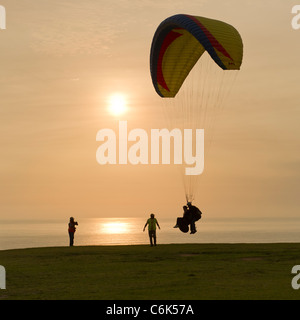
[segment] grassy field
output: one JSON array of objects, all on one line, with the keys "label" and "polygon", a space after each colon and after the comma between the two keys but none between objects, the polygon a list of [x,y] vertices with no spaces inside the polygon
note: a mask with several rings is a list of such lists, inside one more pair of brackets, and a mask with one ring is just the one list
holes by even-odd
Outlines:
[{"label": "grassy field", "polygon": [[122,300],[187,299],[191,300],[212,299],[300,299],[300,290],[294,290],[291,286],[292,275],[291,270],[294,265],[300,265],[300,244],[179,244],[177,245],[160,245],[153,247],[144,245],[132,246],[102,246],[41,248],[0,251],[0,264],[6,268],[6,290],[0,290],[0,299],[95,299]]}]

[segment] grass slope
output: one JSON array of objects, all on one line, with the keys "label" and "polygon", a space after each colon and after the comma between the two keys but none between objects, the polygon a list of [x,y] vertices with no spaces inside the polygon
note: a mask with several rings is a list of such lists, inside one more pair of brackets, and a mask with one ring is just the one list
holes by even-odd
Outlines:
[{"label": "grass slope", "polygon": [[300,264],[300,244],[179,244],[177,245],[160,245],[153,247],[143,245],[137,246],[99,246],[40,248],[0,251],[0,264],[6,268],[6,290],[0,290],[0,299],[118,299],[123,300],[148,299],[187,299],[191,300],[206,299],[300,299],[300,290],[294,290],[291,286],[292,275],[291,270],[294,265]]}]

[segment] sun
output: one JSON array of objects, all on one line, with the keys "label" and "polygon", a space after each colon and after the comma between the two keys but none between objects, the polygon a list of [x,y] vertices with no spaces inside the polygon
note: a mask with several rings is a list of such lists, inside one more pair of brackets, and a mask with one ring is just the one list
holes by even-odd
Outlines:
[{"label": "sun", "polygon": [[127,110],[127,106],[126,99],[125,95],[120,93],[116,93],[112,95],[111,95],[109,99],[109,109],[110,113],[114,115],[114,116],[118,116],[122,114]]}]

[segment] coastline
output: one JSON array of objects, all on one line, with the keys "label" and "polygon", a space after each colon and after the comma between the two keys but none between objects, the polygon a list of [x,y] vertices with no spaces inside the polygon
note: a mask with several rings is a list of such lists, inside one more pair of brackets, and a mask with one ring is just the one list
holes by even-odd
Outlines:
[{"label": "coastline", "polygon": [[[161,230],[157,230],[157,238],[158,244],[193,243],[292,243],[300,241],[300,232],[299,225],[300,220],[295,218],[253,219],[210,218],[205,216],[196,225],[198,232],[192,235],[183,233],[178,230],[173,228],[175,219],[159,219]],[[52,220],[26,220],[16,221],[14,220],[0,221],[0,250],[45,247],[56,247],[67,246],[69,241],[67,230],[67,225],[64,219],[54,219]],[[100,245],[143,245],[149,242],[147,232],[141,231],[146,221],[141,218],[80,218],[75,237],[75,245],[79,246]]]}]

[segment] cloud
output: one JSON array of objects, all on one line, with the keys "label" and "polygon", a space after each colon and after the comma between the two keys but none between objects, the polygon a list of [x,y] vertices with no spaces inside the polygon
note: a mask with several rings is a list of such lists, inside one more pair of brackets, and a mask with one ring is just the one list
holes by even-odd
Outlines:
[{"label": "cloud", "polygon": [[72,55],[109,54],[109,49],[111,45],[126,29],[127,20],[120,20],[118,15],[113,15],[116,10],[115,5],[108,4],[104,6],[99,1],[66,1],[65,2],[51,1],[35,3],[31,8],[34,8],[34,16],[28,8],[27,11],[23,16],[23,23],[27,25],[30,38],[30,46],[36,52],[55,56]]},{"label": "cloud", "polygon": [[[22,4],[22,8],[18,7],[14,10],[24,10],[23,18],[23,24],[27,24],[31,35],[30,44],[31,48],[36,52],[58,56],[66,55],[95,54],[112,55],[111,47],[118,40],[122,39],[122,36],[127,36],[134,33],[139,33],[139,25],[143,24],[145,33],[145,26],[151,26],[151,30],[157,26],[157,22],[165,18],[170,15],[181,12],[190,11],[195,5],[191,4],[188,6],[181,1],[174,1],[168,0],[164,1],[136,0],[117,0],[103,1],[87,0],[83,1],[75,0],[67,0],[62,2],[57,0],[49,1],[41,1],[25,0],[25,4]],[[199,7],[206,1],[199,1],[196,6]]]}]

